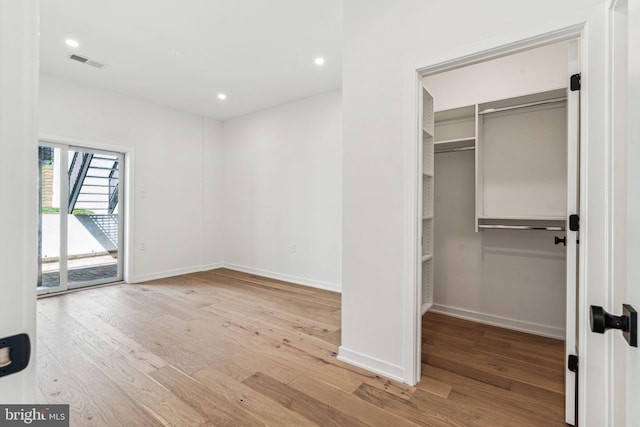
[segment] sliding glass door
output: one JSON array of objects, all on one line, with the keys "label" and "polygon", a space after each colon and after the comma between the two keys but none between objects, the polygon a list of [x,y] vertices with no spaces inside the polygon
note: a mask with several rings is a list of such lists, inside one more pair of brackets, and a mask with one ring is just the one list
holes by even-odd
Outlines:
[{"label": "sliding glass door", "polygon": [[40,195],[39,232],[39,261],[38,290],[40,294],[63,291],[69,289],[121,281],[123,274],[122,256],[123,238],[122,215],[124,211],[122,199],[124,157],[122,153],[44,143],[39,148],[39,191]]}]

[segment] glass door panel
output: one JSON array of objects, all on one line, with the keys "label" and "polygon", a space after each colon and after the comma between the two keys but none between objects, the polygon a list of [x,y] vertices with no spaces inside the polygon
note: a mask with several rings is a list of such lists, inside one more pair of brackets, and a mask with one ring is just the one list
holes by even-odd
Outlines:
[{"label": "glass door panel", "polygon": [[120,201],[122,193],[121,170],[124,158],[122,154],[91,149],[64,146],[56,147],[41,146],[39,151],[40,165],[40,230],[39,234],[40,270],[38,285],[39,293],[46,293],[75,288],[121,281],[123,269],[120,260],[123,233],[121,223],[123,205]]},{"label": "glass door panel", "polygon": [[60,266],[61,258],[60,247],[61,235],[60,186],[57,178],[60,174],[61,149],[49,146],[41,146],[38,151],[39,171],[39,208],[38,253],[39,258],[38,263],[38,288],[46,292],[61,290],[61,284],[65,281],[61,279],[61,270]]},{"label": "glass door panel", "polygon": [[121,241],[119,190],[120,186],[119,177],[122,163],[120,154],[71,147],[68,152],[68,202],[67,249],[68,283],[70,288],[118,281],[122,279],[119,257],[119,245]]}]

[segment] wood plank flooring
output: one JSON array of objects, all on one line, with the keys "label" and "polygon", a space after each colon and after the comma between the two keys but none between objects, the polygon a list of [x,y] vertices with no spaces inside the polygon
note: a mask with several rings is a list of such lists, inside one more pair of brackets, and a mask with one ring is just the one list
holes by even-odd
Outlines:
[{"label": "wood plank flooring", "polygon": [[229,270],[221,269],[133,285],[125,284],[87,290],[38,300],[37,376],[41,403],[67,403],[71,405],[71,426],[310,426],[563,426],[563,342],[428,313],[423,320],[423,380],[413,388],[336,360],[340,336],[340,295]]}]

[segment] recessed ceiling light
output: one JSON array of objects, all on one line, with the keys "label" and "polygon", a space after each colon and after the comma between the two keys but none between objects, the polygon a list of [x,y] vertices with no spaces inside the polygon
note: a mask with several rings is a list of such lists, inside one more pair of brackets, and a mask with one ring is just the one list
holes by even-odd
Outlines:
[{"label": "recessed ceiling light", "polygon": [[222,93],[218,93],[217,98],[220,100],[226,100],[227,96],[226,94]]},{"label": "recessed ceiling light", "polygon": [[325,59],[321,57],[317,57],[316,59],[315,57],[314,63],[319,66],[324,65],[325,61]]},{"label": "recessed ceiling light", "polygon": [[76,40],[70,39],[66,39],[65,42],[66,45],[72,48],[76,48],[80,45],[79,44]]}]

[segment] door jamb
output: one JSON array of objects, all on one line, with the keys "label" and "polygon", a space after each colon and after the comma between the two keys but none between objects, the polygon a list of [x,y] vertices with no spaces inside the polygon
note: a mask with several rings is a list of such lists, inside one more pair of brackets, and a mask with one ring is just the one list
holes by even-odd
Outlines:
[{"label": "door jamb", "polygon": [[[586,23],[582,23],[547,33],[449,60],[411,69],[410,82],[414,93],[413,108],[410,112],[410,132],[411,144],[406,160],[407,168],[406,183],[408,206],[406,212],[410,213],[405,230],[406,251],[405,256],[405,290],[403,294],[404,304],[404,341],[405,367],[404,382],[413,386],[420,380],[421,370],[421,304],[419,300],[421,281],[420,283],[419,265],[416,254],[419,247],[419,238],[417,234],[419,217],[419,207],[418,180],[420,176],[417,156],[421,141],[420,116],[422,87],[422,78],[428,75],[444,72],[559,42],[579,38],[583,45],[586,38]],[[580,294],[584,293],[584,278],[583,269],[586,250],[582,248],[579,255],[580,280],[577,286]],[[580,156],[580,163],[584,162],[584,156]],[[587,241],[583,230],[583,241]],[[586,64],[581,64],[583,70]]]}]

